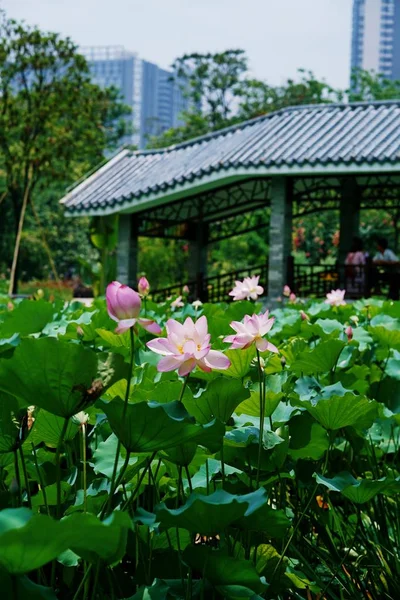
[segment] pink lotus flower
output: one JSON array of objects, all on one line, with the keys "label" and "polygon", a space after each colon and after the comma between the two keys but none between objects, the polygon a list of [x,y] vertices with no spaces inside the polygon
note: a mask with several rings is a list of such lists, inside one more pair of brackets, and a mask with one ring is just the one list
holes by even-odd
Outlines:
[{"label": "pink lotus flower", "polygon": [[275,346],[262,337],[270,331],[272,327],[275,319],[273,317],[269,318],[269,312],[267,311],[258,315],[245,315],[243,322],[233,321],[230,325],[237,333],[224,338],[224,342],[230,343],[231,345],[230,349],[245,349],[249,347],[254,343],[257,349],[262,352],[268,350],[275,353],[279,352]]},{"label": "pink lotus flower", "polygon": [[174,319],[169,319],[166,324],[167,338],[159,338],[152,340],[147,343],[147,347],[153,351],[164,356],[159,362],[157,368],[159,372],[165,372],[178,369],[179,375],[186,376],[197,366],[204,371],[209,372],[213,369],[218,369],[223,370],[229,368],[230,364],[229,360],[222,352],[211,350],[210,339],[208,328],[207,318],[204,315],[195,322],[188,316],[183,325]]},{"label": "pink lotus flower", "polygon": [[183,307],[184,305],[184,303],[182,301],[182,296],[178,296],[171,304],[171,308],[176,308]]},{"label": "pink lotus flower", "polygon": [[346,336],[347,334],[348,341],[351,341],[353,337],[353,330],[351,326],[348,326],[345,330]]},{"label": "pink lotus flower", "polygon": [[289,296],[289,303],[293,303],[292,304],[296,302],[296,294],[292,292],[291,292]]},{"label": "pink lotus flower", "polygon": [[285,297],[289,297],[291,293],[291,290],[289,286],[287,285],[285,285],[283,289],[283,294]]},{"label": "pink lotus flower", "polygon": [[184,285],[182,289],[182,293],[185,295],[188,295],[190,292],[190,290],[188,286],[186,285]]},{"label": "pink lotus flower", "polygon": [[139,293],[143,296],[147,296],[149,294],[150,290],[150,285],[146,277],[145,278],[144,276],[139,279],[138,284],[138,289]]},{"label": "pink lotus flower", "polygon": [[302,309],[300,312],[301,319],[304,321],[309,321],[310,319],[310,318]]},{"label": "pink lotus flower", "polygon": [[346,294],[345,290],[344,290],[336,289],[338,290],[333,290],[329,293],[327,293],[325,303],[329,304],[332,306],[342,306],[346,304],[344,300],[345,292]]},{"label": "pink lotus flower", "polygon": [[235,281],[235,286],[229,293],[230,296],[233,296],[233,301],[248,299],[257,300],[258,296],[262,294],[264,291],[263,287],[259,285],[259,276],[254,276],[252,277],[245,277],[243,282]]},{"label": "pink lotus flower", "polygon": [[162,331],[159,325],[150,319],[139,318],[141,304],[141,300],[139,294],[131,288],[116,281],[114,281],[107,286],[106,295],[107,308],[110,318],[117,322],[118,326],[114,332],[121,334],[131,328],[137,322],[146,330],[154,334],[158,334]]}]

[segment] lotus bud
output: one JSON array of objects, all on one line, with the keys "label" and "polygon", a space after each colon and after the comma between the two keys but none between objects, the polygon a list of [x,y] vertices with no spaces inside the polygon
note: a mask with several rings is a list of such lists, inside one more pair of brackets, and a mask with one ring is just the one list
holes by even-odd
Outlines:
[{"label": "lotus bud", "polygon": [[302,309],[300,312],[301,319],[304,321],[309,321],[310,319],[310,318]]},{"label": "lotus bud", "polygon": [[347,334],[348,341],[351,341],[353,337],[353,330],[351,326],[348,326],[345,330],[346,336]]},{"label": "lotus bud", "polygon": [[89,419],[89,414],[83,411],[80,411],[80,412],[73,416],[72,418],[72,422],[77,425],[81,426],[86,425]]},{"label": "lotus bud", "polygon": [[143,296],[147,296],[149,294],[150,290],[150,285],[146,277],[145,278],[144,276],[139,279],[138,284],[138,289],[139,293]]},{"label": "lotus bud", "polygon": [[289,297],[291,293],[291,290],[289,286],[287,285],[285,285],[283,289],[283,294],[285,297]]},{"label": "lotus bud", "polygon": [[141,300],[138,293],[126,285],[123,285],[117,282],[113,282],[108,285],[106,292],[107,309],[110,316],[112,318],[119,321],[138,318],[141,305]]}]

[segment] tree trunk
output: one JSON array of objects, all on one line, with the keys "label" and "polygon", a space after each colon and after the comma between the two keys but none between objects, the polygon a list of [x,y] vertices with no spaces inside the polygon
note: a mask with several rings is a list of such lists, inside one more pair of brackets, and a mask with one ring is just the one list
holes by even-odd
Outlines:
[{"label": "tree trunk", "polygon": [[11,268],[9,286],[8,293],[11,297],[12,294],[17,292],[18,280],[17,273],[18,259],[20,246],[23,227],[25,215],[31,189],[32,176],[32,172],[30,170],[27,177],[21,210],[19,217],[15,243],[14,248],[13,259]]}]

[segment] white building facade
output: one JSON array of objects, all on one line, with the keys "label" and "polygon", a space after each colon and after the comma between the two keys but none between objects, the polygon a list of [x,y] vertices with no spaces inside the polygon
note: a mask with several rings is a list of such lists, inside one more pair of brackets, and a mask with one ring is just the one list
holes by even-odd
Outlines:
[{"label": "white building facade", "polygon": [[352,69],[359,68],[381,74],[392,80],[400,80],[400,0],[353,0],[353,23],[352,34],[351,65]]},{"label": "white building facade", "polygon": [[147,144],[150,137],[154,135],[159,135],[168,129],[183,124],[180,117],[181,113],[189,108],[189,100],[183,92],[180,83],[174,80],[172,72],[162,69],[156,65],[142,59],[135,53],[128,51],[123,46],[101,46],[99,47],[83,47],[80,51],[87,59],[92,75],[93,81],[101,87],[115,87],[120,90],[123,101],[132,108],[132,127],[133,133],[126,142],[131,143],[140,148],[144,148]]}]

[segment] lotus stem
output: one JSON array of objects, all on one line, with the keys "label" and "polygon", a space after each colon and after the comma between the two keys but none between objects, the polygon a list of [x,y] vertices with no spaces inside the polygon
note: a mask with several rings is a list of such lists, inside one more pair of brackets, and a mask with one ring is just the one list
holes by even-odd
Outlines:
[{"label": "lotus stem", "polygon": [[69,423],[69,419],[65,417],[64,421],[63,426],[58,443],[56,453],[56,480],[57,498],[56,517],[60,519],[61,509],[61,472],[60,459],[61,451]]},{"label": "lotus stem", "polygon": [[24,477],[28,503],[29,508],[32,508],[30,491],[29,486],[29,481],[26,466],[25,460],[24,458],[22,446],[20,444],[19,449],[20,459],[21,461]]},{"label": "lotus stem", "polygon": [[260,407],[259,432],[258,456],[257,465],[256,488],[260,487],[259,486],[260,475],[261,465],[261,461],[263,438],[264,429],[265,413],[265,376],[262,367],[260,354],[257,348],[257,358],[259,378],[259,385]]},{"label": "lotus stem", "polygon": [[178,399],[179,402],[182,402],[185,390],[189,379],[190,373],[186,375],[184,379],[183,385],[181,390],[180,395]]},{"label": "lotus stem", "polygon": [[[129,328],[130,336],[130,359],[126,390],[122,415],[122,421],[124,421],[126,416],[129,401],[130,389],[134,360],[134,334],[133,327]],[[119,458],[120,457],[121,443],[119,437],[118,439],[115,457],[110,487],[109,497],[104,510],[102,510],[101,517],[102,519],[109,511],[112,504],[112,500],[116,487],[116,482]]]}]

